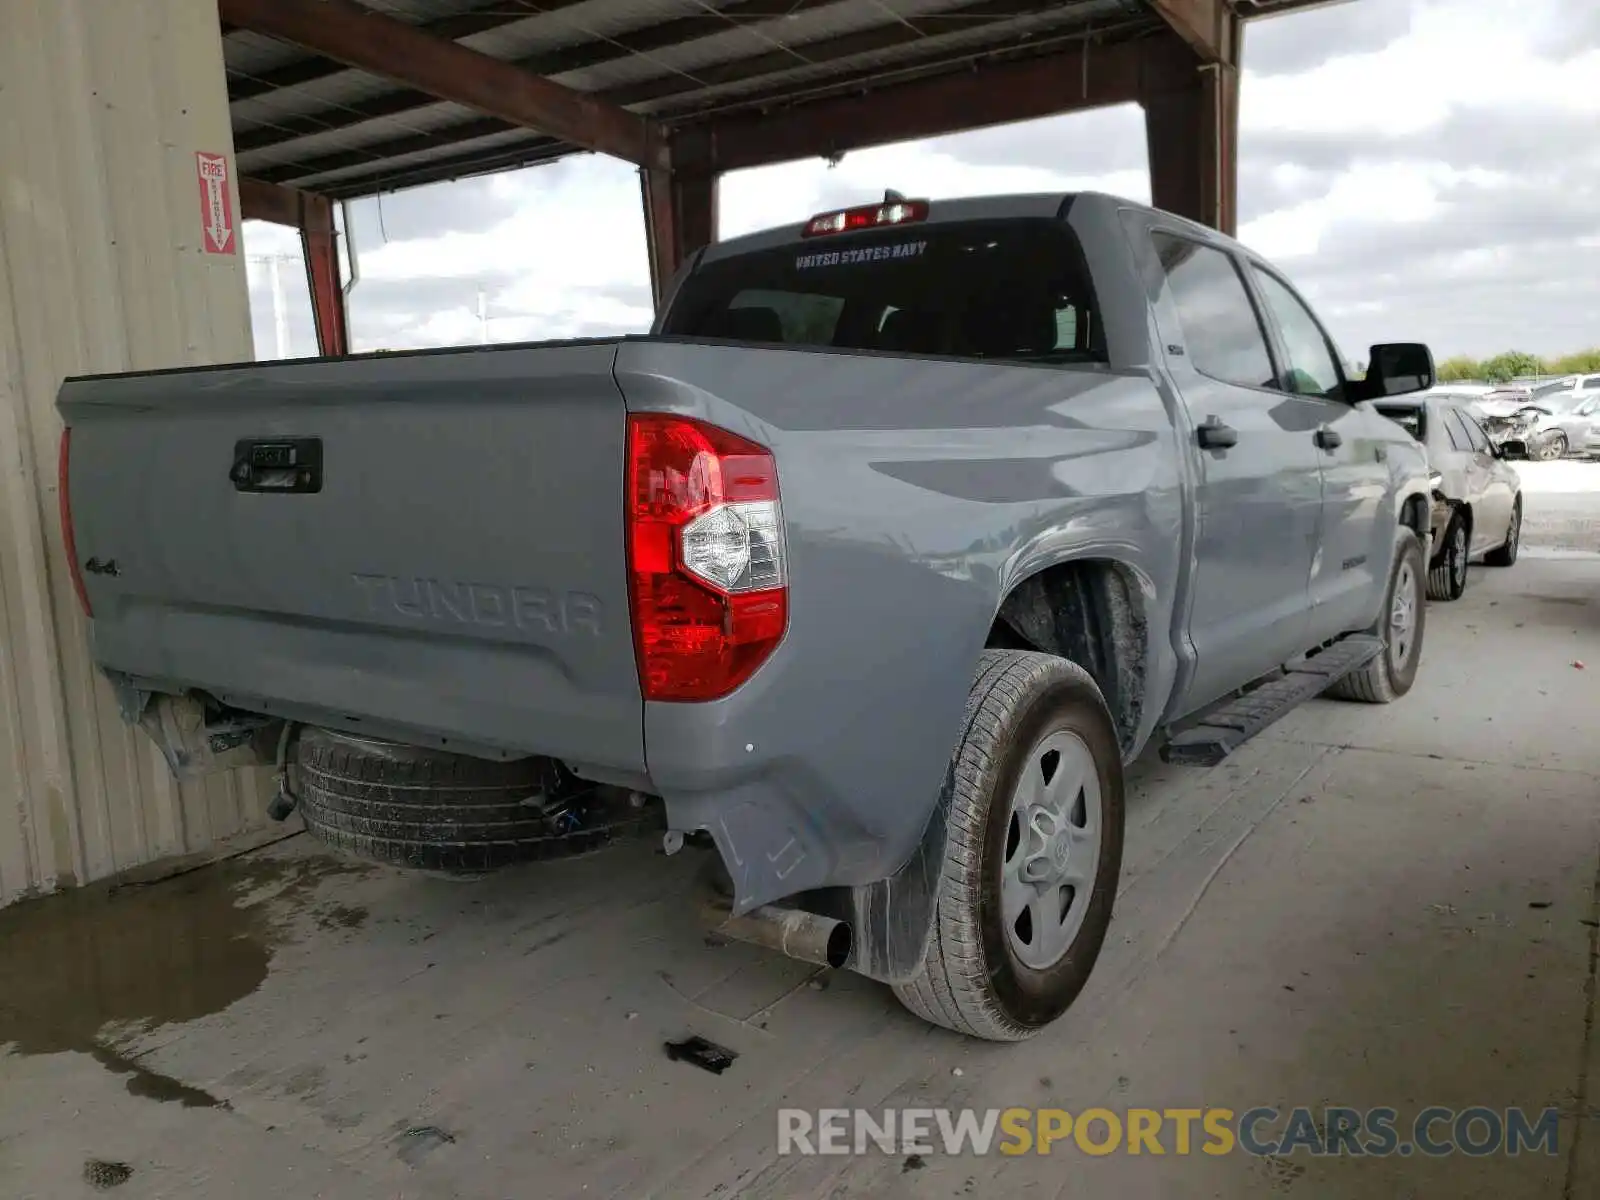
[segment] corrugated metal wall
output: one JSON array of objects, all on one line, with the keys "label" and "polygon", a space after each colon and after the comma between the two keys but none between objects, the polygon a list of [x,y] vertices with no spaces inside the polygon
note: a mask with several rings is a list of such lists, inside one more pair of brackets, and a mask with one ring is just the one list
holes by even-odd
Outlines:
[{"label": "corrugated metal wall", "polygon": [[178,788],[148,738],[122,724],[108,689],[90,661],[85,628],[65,568],[57,511],[57,390],[64,376],[248,359],[252,350],[243,257],[203,254],[195,152],[233,153],[215,0],[0,0],[0,514],[0,901],[106,875],[162,856],[194,851],[259,822],[268,791],[260,773],[240,773]]}]

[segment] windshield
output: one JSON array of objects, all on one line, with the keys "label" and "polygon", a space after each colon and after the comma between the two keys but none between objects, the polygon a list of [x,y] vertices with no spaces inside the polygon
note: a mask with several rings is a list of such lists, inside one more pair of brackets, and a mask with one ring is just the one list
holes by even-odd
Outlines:
[{"label": "windshield", "polygon": [[1065,223],[1041,218],[915,226],[836,238],[822,237],[711,262],[688,277],[663,322],[663,335],[1035,362],[1104,362],[1103,339],[1081,248]]},{"label": "windshield", "polygon": [[1585,398],[1572,391],[1542,395],[1536,392],[1532,398],[1540,407],[1554,413],[1564,413],[1573,409]]},{"label": "windshield", "polygon": [[1535,398],[1548,397],[1557,393],[1571,390],[1573,386],[1572,380],[1560,380],[1540,385],[1532,390],[1531,396]]}]

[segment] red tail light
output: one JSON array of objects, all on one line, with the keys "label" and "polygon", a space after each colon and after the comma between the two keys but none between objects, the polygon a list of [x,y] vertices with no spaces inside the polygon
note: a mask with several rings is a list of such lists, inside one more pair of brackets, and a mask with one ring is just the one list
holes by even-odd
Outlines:
[{"label": "red tail light", "polygon": [[92,618],[93,614],[86,590],[77,554],[71,508],[69,476],[71,428],[63,428],[59,444],[58,467],[58,506],[65,552],[71,581],[79,603],[85,615]]},{"label": "red tail light", "polygon": [[728,431],[693,420],[666,414],[633,414],[628,423],[628,541],[632,619],[642,691],[648,700],[705,701],[725,696],[749,678],[781,641],[787,625],[787,568],[775,463],[770,451]]}]

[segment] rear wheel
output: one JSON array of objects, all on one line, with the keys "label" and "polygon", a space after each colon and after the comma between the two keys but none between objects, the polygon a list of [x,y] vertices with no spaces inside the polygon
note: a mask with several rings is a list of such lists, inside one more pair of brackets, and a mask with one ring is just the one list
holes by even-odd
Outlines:
[{"label": "rear wheel", "polygon": [[1505,543],[1487,554],[1484,558],[1485,564],[1496,567],[1511,567],[1518,559],[1522,521],[1522,502],[1519,495],[1515,501]]},{"label": "rear wheel", "polygon": [[1465,589],[1469,560],[1469,528],[1461,513],[1457,512],[1452,517],[1443,537],[1440,557],[1428,572],[1427,596],[1430,601],[1453,601],[1460,598]]},{"label": "rear wheel", "polygon": [[1538,448],[1533,457],[1541,461],[1552,461],[1564,458],[1570,448],[1566,434],[1562,432],[1556,432]]},{"label": "rear wheel", "polygon": [[1122,857],[1123,787],[1121,754],[1110,713],[1093,679],[1075,663],[1039,652],[985,651],[969,700],[965,732],[953,758],[940,802],[948,807],[948,843],[933,928],[918,975],[894,989],[905,1007],[934,1024],[987,1040],[1016,1041],[1032,1036],[1066,1010],[1084,986],[1100,951],[1109,924]]},{"label": "rear wheel", "polygon": [[1403,542],[1392,566],[1388,588],[1379,618],[1367,632],[1384,640],[1386,649],[1364,667],[1340,680],[1329,688],[1326,694],[1332,697],[1371,703],[1388,703],[1407,693],[1413,685],[1420,662],[1425,624],[1424,555],[1420,539],[1408,536]]}]

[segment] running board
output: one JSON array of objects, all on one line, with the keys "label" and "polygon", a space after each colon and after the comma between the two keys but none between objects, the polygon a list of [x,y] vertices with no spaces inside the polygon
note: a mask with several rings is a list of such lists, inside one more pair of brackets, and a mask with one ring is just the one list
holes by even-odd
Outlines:
[{"label": "running board", "polygon": [[1206,714],[1198,722],[1173,735],[1161,749],[1162,761],[1181,765],[1215,766],[1243,744],[1304,702],[1321,694],[1332,684],[1363,667],[1385,650],[1384,641],[1369,635],[1353,635],[1331,645],[1311,657],[1297,660],[1249,691]]}]

